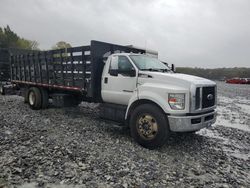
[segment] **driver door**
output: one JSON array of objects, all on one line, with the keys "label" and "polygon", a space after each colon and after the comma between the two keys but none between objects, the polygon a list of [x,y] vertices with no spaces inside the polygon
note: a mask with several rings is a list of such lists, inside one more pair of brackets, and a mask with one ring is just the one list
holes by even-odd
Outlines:
[{"label": "driver door", "polygon": [[136,88],[136,84],[137,80],[136,74],[132,76],[128,74],[129,72],[137,70],[135,68],[126,56],[119,55],[115,55],[113,56],[112,56],[108,72],[103,78],[102,81],[102,97],[105,102],[113,103],[117,104],[128,105],[128,103],[134,92]]}]

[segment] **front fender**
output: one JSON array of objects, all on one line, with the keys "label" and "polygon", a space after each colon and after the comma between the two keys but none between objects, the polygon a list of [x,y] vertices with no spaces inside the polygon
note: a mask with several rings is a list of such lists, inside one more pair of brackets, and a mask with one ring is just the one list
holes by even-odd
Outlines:
[{"label": "front fender", "polygon": [[[138,87],[138,95],[133,95],[130,100],[126,111],[125,119],[127,119],[129,110],[132,105],[139,100],[145,100],[150,101],[158,105],[165,113],[170,114],[181,114],[188,113],[189,109],[189,91],[185,89],[179,87],[166,85],[159,84],[153,83],[155,84],[144,84]],[[185,101],[185,109],[183,110],[172,110],[170,107],[168,103],[168,93],[184,93],[186,94]]]},{"label": "front fender", "polygon": [[126,121],[128,114],[129,110],[132,105],[135,101],[138,101],[138,90],[136,93],[135,91],[130,99],[126,110],[125,119]]}]

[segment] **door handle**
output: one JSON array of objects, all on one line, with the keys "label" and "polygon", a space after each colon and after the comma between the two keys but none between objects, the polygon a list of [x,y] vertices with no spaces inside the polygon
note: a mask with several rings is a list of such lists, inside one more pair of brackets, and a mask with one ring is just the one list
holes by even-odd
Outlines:
[{"label": "door handle", "polygon": [[129,90],[123,90],[123,92],[133,93],[133,91]]},{"label": "door handle", "polygon": [[104,83],[108,83],[108,78],[106,76],[104,79]]}]

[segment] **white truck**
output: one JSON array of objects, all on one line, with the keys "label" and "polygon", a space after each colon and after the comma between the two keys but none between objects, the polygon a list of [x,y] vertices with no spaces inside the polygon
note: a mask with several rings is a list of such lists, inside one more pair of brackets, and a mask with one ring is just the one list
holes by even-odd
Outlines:
[{"label": "white truck", "polygon": [[19,55],[12,53],[10,57],[11,75],[12,84],[14,84],[23,90],[25,101],[29,104],[32,109],[43,109],[47,108],[49,99],[52,99],[55,104],[76,105],[83,101],[100,103],[100,115],[102,118],[118,122],[129,127],[133,138],[142,146],[151,149],[162,146],[169,137],[170,132],[194,132],[206,127],[211,126],[216,120],[216,104],[217,102],[216,83],[206,79],[189,75],[181,74],[176,73],[164,63],[155,58],[147,54],[145,50],[127,46],[116,45],[97,41],[91,41],[91,46],[86,46],[57,50],[36,52]]}]

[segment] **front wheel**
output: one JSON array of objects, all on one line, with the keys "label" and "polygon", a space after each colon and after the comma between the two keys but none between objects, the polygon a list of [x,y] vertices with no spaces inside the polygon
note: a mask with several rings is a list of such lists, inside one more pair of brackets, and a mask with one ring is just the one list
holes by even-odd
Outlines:
[{"label": "front wheel", "polygon": [[132,114],[130,120],[130,129],[132,137],[134,138],[136,142],[137,142],[144,147],[150,149],[154,149],[163,145],[166,141],[169,136],[170,130],[169,132],[169,127],[166,115],[165,115],[160,108],[155,105],[151,104],[144,104],[139,106],[132,112]]}]

